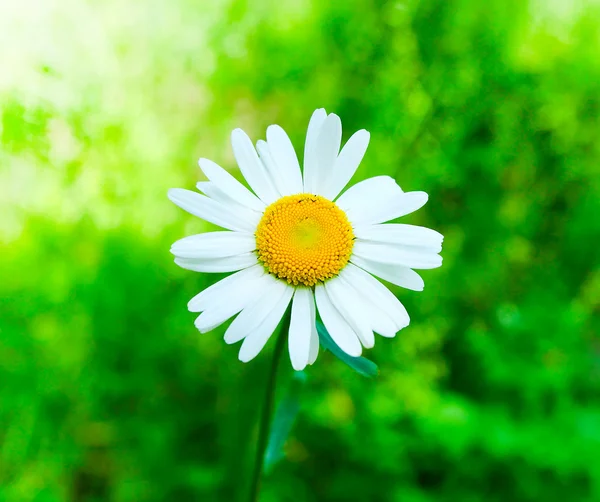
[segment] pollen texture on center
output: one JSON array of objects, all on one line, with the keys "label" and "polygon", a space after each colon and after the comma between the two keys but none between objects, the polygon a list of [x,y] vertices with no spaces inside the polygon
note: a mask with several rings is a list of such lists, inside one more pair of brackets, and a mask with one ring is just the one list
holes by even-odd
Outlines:
[{"label": "pollen texture on center", "polygon": [[351,255],[354,237],[351,225],[345,213],[334,203],[320,196],[304,193],[283,197],[267,207],[256,231],[258,259],[270,273],[291,284],[311,287],[319,282],[323,282],[337,275],[347,264]]}]

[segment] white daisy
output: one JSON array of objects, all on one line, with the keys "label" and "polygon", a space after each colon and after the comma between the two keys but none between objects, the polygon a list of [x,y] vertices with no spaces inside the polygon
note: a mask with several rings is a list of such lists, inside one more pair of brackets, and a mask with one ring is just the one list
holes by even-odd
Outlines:
[{"label": "white daisy", "polygon": [[207,332],[237,315],[225,332],[225,341],[230,344],[243,340],[239,354],[240,361],[249,362],[262,350],[290,305],[289,351],[293,369],[300,370],[317,360],[319,341],[315,323],[317,311],[334,341],[350,356],[360,356],[363,346],[370,349],[374,344],[374,333],[390,338],[410,323],[408,313],[400,302],[375,276],[402,287],[417,291],[423,290],[423,279],[413,270],[440,267],[442,235],[428,228],[404,224],[383,223],[416,211],[428,201],[425,192],[404,192],[390,176],[378,176],[362,181],[340,194],[357,169],[366,151],[370,136],[366,130],[357,131],[340,151],[342,131],[340,117],[318,108],[310,118],[305,145],[303,173],[290,139],[281,127],[272,124],[267,130],[267,141],[258,141],[256,147],[241,129],[232,132],[233,152],[242,173],[252,192],[225,170],[210,160],[200,158],[199,165],[209,181],[197,183],[197,187],[203,194],[178,188],[168,191],[170,200],[190,213],[227,230],[188,236],[174,243],[171,249],[179,266],[193,271],[218,273],[236,272],[193,297],[187,306],[191,312],[201,312],[194,324],[202,332]]}]

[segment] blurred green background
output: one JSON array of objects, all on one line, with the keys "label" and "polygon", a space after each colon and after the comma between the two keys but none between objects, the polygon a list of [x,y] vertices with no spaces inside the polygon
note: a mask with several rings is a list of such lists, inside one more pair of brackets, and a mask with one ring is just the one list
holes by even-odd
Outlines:
[{"label": "blurred green background", "polygon": [[[493,501],[600,501],[600,57],[600,4],[575,0],[352,0],[329,2],[302,0],[156,0],[124,2],[120,0],[10,0],[0,3],[0,501],[243,501],[272,346],[247,366],[237,361],[237,347],[222,342],[222,329],[200,336],[185,302],[216,277],[177,269],[168,250],[172,241],[208,227],[169,203],[165,191],[174,186],[192,188],[201,175],[195,161],[202,155],[235,170],[228,132],[241,126],[257,141],[271,122],[285,126],[300,152],[309,115],[319,106],[341,115],[345,138],[363,126],[371,132],[371,145],[356,177],[392,174],[405,190],[426,190],[430,195],[428,206],[403,221],[437,229],[445,235],[443,268],[424,272],[425,292],[393,289],[411,313],[412,323],[393,340],[380,339],[368,355],[382,370],[378,380],[365,379],[325,352],[309,370],[301,410],[286,447],[286,457],[264,481],[262,501],[488,502]],[[281,372],[281,389],[285,389],[292,369],[286,359]]]}]

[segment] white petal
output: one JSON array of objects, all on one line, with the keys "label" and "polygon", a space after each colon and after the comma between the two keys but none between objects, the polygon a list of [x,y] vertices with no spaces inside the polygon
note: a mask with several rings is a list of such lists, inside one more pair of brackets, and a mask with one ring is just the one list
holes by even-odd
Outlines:
[{"label": "white petal", "polygon": [[227,288],[221,288],[218,295],[215,295],[207,300],[207,308],[198,317],[195,322],[196,327],[203,333],[211,330],[218,326],[242,310],[250,303],[255,300],[256,296],[264,294],[269,287],[263,276],[257,279],[251,280],[247,279],[244,281],[240,280],[236,282],[236,287],[232,287],[231,282]]},{"label": "white petal", "polygon": [[424,288],[424,280],[414,271],[407,267],[399,265],[393,265],[377,262],[356,256],[352,256],[351,262],[370,273],[400,287],[416,291],[422,291]]},{"label": "white petal", "polygon": [[232,133],[231,139],[233,151],[239,167],[246,180],[252,189],[265,204],[270,204],[280,197],[271,180],[264,165],[260,160],[250,139],[245,132],[240,129],[235,129]]},{"label": "white petal", "polygon": [[271,275],[266,274],[265,280],[269,285],[267,290],[261,295],[255,297],[254,301],[247,306],[236,318],[228,328],[224,337],[226,343],[230,344],[235,343],[243,339],[251,332],[257,328],[260,324],[274,308],[284,293],[285,289],[289,287],[285,282],[277,279]]},{"label": "white petal", "polygon": [[331,179],[334,165],[340,150],[342,130],[341,121],[339,117],[334,114],[329,114],[325,120],[320,130],[317,142],[317,151],[318,171],[316,185],[313,192],[320,195],[325,192]]},{"label": "white petal", "polygon": [[241,204],[259,212],[265,211],[265,203],[260,200],[238,181],[227,171],[215,163],[207,159],[201,158],[199,161],[199,166],[210,181],[221,191]]},{"label": "white petal", "polygon": [[[277,304],[259,326],[248,335],[244,340],[240,349],[239,356],[240,361],[247,362],[254,358],[262,349],[276,328],[288,307],[294,291],[294,288],[287,286],[283,295]],[[280,336],[284,336],[283,332]]]},{"label": "white petal", "polygon": [[196,184],[197,189],[204,194],[215,201],[227,204],[231,203],[233,200],[220,190],[212,183],[209,181],[204,181],[198,182]]},{"label": "white petal", "polygon": [[[248,214],[252,215],[255,220],[259,220],[265,209],[259,212],[246,206],[241,204],[236,200],[232,198],[224,192],[222,191],[210,181],[204,181],[202,182],[197,182],[196,185],[197,189],[211,199],[236,211],[248,212]],[[264,203],[258,199],[265,208]]]},{"label": "white petal", "polygon": [[314,297],[312,290],[310,290],[311,295],[311,299],[309,303],[310,307],[311,330],[311,334],[309,354],[308,364],[312,365],[316,360],[318,356],[319,350],[319,338],[318,333],[316,327],[316,309]]},{"label": "white petal", "polygon": [[406,310],[397,298],[382,284],[376,279],[363,270],[350,263],[341,271],[340,275],[356,289],[363,292],[364,296],[371,299],[373,303],[389,314],[400,330],[409,325],[410,319]]},{"label": "white petal", "polygon": [[254,211],[248,209],[244,209],[240,206],[227,205],[213,200],[201,194],[187,190],[178,188],[173,188],[168,191],[168,196],[170,200],[183,209],[192,214],[200,218],[219,226],[232,230],[249,232],[254,233],[260,219],[261,215]]},{"label": "white petal", "polygon": [[403,192],[394,179],[388,176],[376,176],[378,177],[369,178],[352,186],[336,200],[336,204],[344,211],[355,226],[366,223],[371,223],[371,220],[376,219],[378,214],[384,209],[391,199],[402,196]]},{"label": "white petal", "polygon": [[[314,301],[312,291],[308,288],[300,287],[296,289],[293,299],[292,305],[288,344],[290,359],[293,367],[296,371],[300,371],[304,369],[308,363],[310,356],[312,329],[314,329],[315,323],[314,311]],[[311,308],[310,303],[313,303],[313,307]]]},{"label": "white petal", "polygon": [[375,341],[368,317],[364,313],[364,305],[356,294],[353,289],[347,287],[346,283],[339,277],[328,280],[325,284],[325,288],[328,295],[333,304],[357,335],[364,347],[369,348],[373,348]]},{"label": "white petal", "polygon": [[257,264],[257,258],[254,252],[239,255],[220,258],[175,258],[175,263],[182,268],[198,272],[213,273],[221,273],[237,271],[251,266]]},{"label": "white petal", "polygon": [[393,244],[400,244],[408,246],[416,246],[421,248],[425,248],[435,253],[440,252],[443,240],[443,236],[437,231],[424,227],[405,224],[377,224],[375,225],[365,225],[354,228],[354,234],[356,238],[361,240]]},{"label": "white petal", "polygon": [[171,253],[180,258],[219,258],[233,256],[250,252],[256,249],[256,240],[253,234],[241,232],[218,231],[188,236],[177,241],[171,246]]},{"label": "white petal", "polygon": [[308,127],[306,138],[304,154],[304,170],[303,174],[304,184],[304,191],[308,193],[315,193],[318,180],[318,166],[317,141],[322,126],[327,116],[326,110],[322,108],[316,110],[311,117]]},{"label": "white petal", "polygon": [[395,198],[391,200],[382,208],[381,212],[377,214],[377,217],[373,219],[372,223],[380,223],[392,220],[409,214],[419,209],[426,204],[428,197],[427,193],[420,191],[414,191],[412,192],[406,192],[400,197]]},{"label": "white petal", "polygon": [[315,297],[318,311],[328,332],[337,345],[345,352],[351,356],[357,357],[361,355],[362,351],[362,346],[356,334],[335,307],[326,292],[325,288],[322,284],[318,284],[315,288]]},{"label": "white petal", "polygon": [[[314,364],[314,363],[319,355],[319,334],[317,331],[316,319],[313,316],[313,325],[310,331],[310,348],[308,356],[308,364]],[[316,310],[314,303],[314,297],[313,299],[312,307],[313,309],[313,315],[315,314]]]},{"label": "white petal", "polygon": [[336,204],[346,212],[354,227],[385,222],[405,215],[417,210],[426,203],[428,197],[425,192],[404,192],[390,176],[379,176],[362,181],[351,187],[338,198]]},{"label": "white petal", "polygon": [[208,333],[222,324],[235,314],[237,312],[230,311],[226,311],[222,309],[216,311],[212,310],[208,312],[204,312],[198,316],[194,322],[194,324],[198,330],[202,333]]},{"label": "white petal", "polygon": [[347,280],[346,277],[341,274],[337,277],[342,281],[343,281],[347,288],[351,289],[357,296],[362,306],[364,315],[368,318],[370,328],[376,333],[388,338],[393,338],[396,334],[399,328],[390,315],[387,313],[368,296],[367,296],[363,290],[359,290],[356,286]]},{"label": "white petal", "polygon": [[271,152],[267,143],[262,140],[257,140],[257,150],[261,161],[265,167],[270,178],[273,182],[276,189],[281,195],[289,195],[292,193],[289,192],[281,171],[278,167],[273,158]]},{"label": "white petal", "polygon": [[250,214],[261,215],[263,211],[259,212],[241,204],[236,200],[235,200],[222,191],[211,182],[209,181],[196,182],[196,188],[201,192],[213,200],[225,205],[229,207],[233,207],[239,210],[249,211]]},{"label": "white petal", "polygon": [[347,184],[355,173],[365,154],[369,143],[370,135],[368,131],[364,130],[360,130],[351,137],[342,149],[334,164],[332,175],[327,189],[322,195],[331,200],[335,199],[340,192]]},{"label": "white petal", "polygon": [[188,310],[191,312],[201,312],[214,305],[218,305],[222,302],[227,302],[227,299],[238,290],[245,290],[255,286],[261,277],[265,275],[265,270],[262,265],[257,264],[253,266],[235,273],[221,280],[205,289],[194,297],[188,303]]},{"label": "white petal", "polygon": [[281,172],[286,188],[285,195],[301,193],[303,190],[303,185],[299,162],[293,146],[286,132],[279,125],[272,125],[267,128],[267,141],[270,152],[277,167]]},{"label": "white petal", "polygon": [[353,248],[353,255],[373,261],[395,265],[402,265],[410,268],[421,269],[430,269],[440,267],[442,263],[442,258],[440,255],[417,248],[392,244],[374,243],[357,240],[355,240]]}]

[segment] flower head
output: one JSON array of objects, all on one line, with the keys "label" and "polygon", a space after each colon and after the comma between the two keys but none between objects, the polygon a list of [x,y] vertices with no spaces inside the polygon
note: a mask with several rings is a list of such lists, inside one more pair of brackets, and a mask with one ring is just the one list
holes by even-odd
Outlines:
[{"label": "flower head", "polygon": [[267,141],[257,141],[256,147],[241,129],[232,132],[233,151],[241,171],[252,192],[221,167],[207,159],[200,159],[199,164],[209,181],[196,185],[203,194],[182,189],[170,189],[169,199],[192,214],[226,229],[187,237],[175,242],[171,250],[179,267],[201,272],[236,272],[193,297],[187,306],[191,312],[201,312],[194,324],[202,332],[208,332],[236,315],[224,334],[227,344],[243,341],[238,358],[245,362],[254,358],[263,348],[291,303],[289,349],[292,366],[299,371],[316,360],[319,348],[316,320],[317,312],[336,344],[350,356],[360,356],[363,346],[370,349],[374,344],[374,333],[390,338],[410,323],[408,313],[399,301],[374,275],[399,286],[418,291],[423,290],[423,279],[413,270],[440,267],[442,235],[431,229],[405,224],[383,223],[416,211],[428,201],[425,192],[404,192],[390,176],[377,176],[358,183],[340,195],[362,161],[369,142],[369,133],[364,130],[356,132],[341,149],[341,120],[319,108],[313,114],[308,126],[302,171],[293,145],[282,127],[273,124],[267,130]]}]

